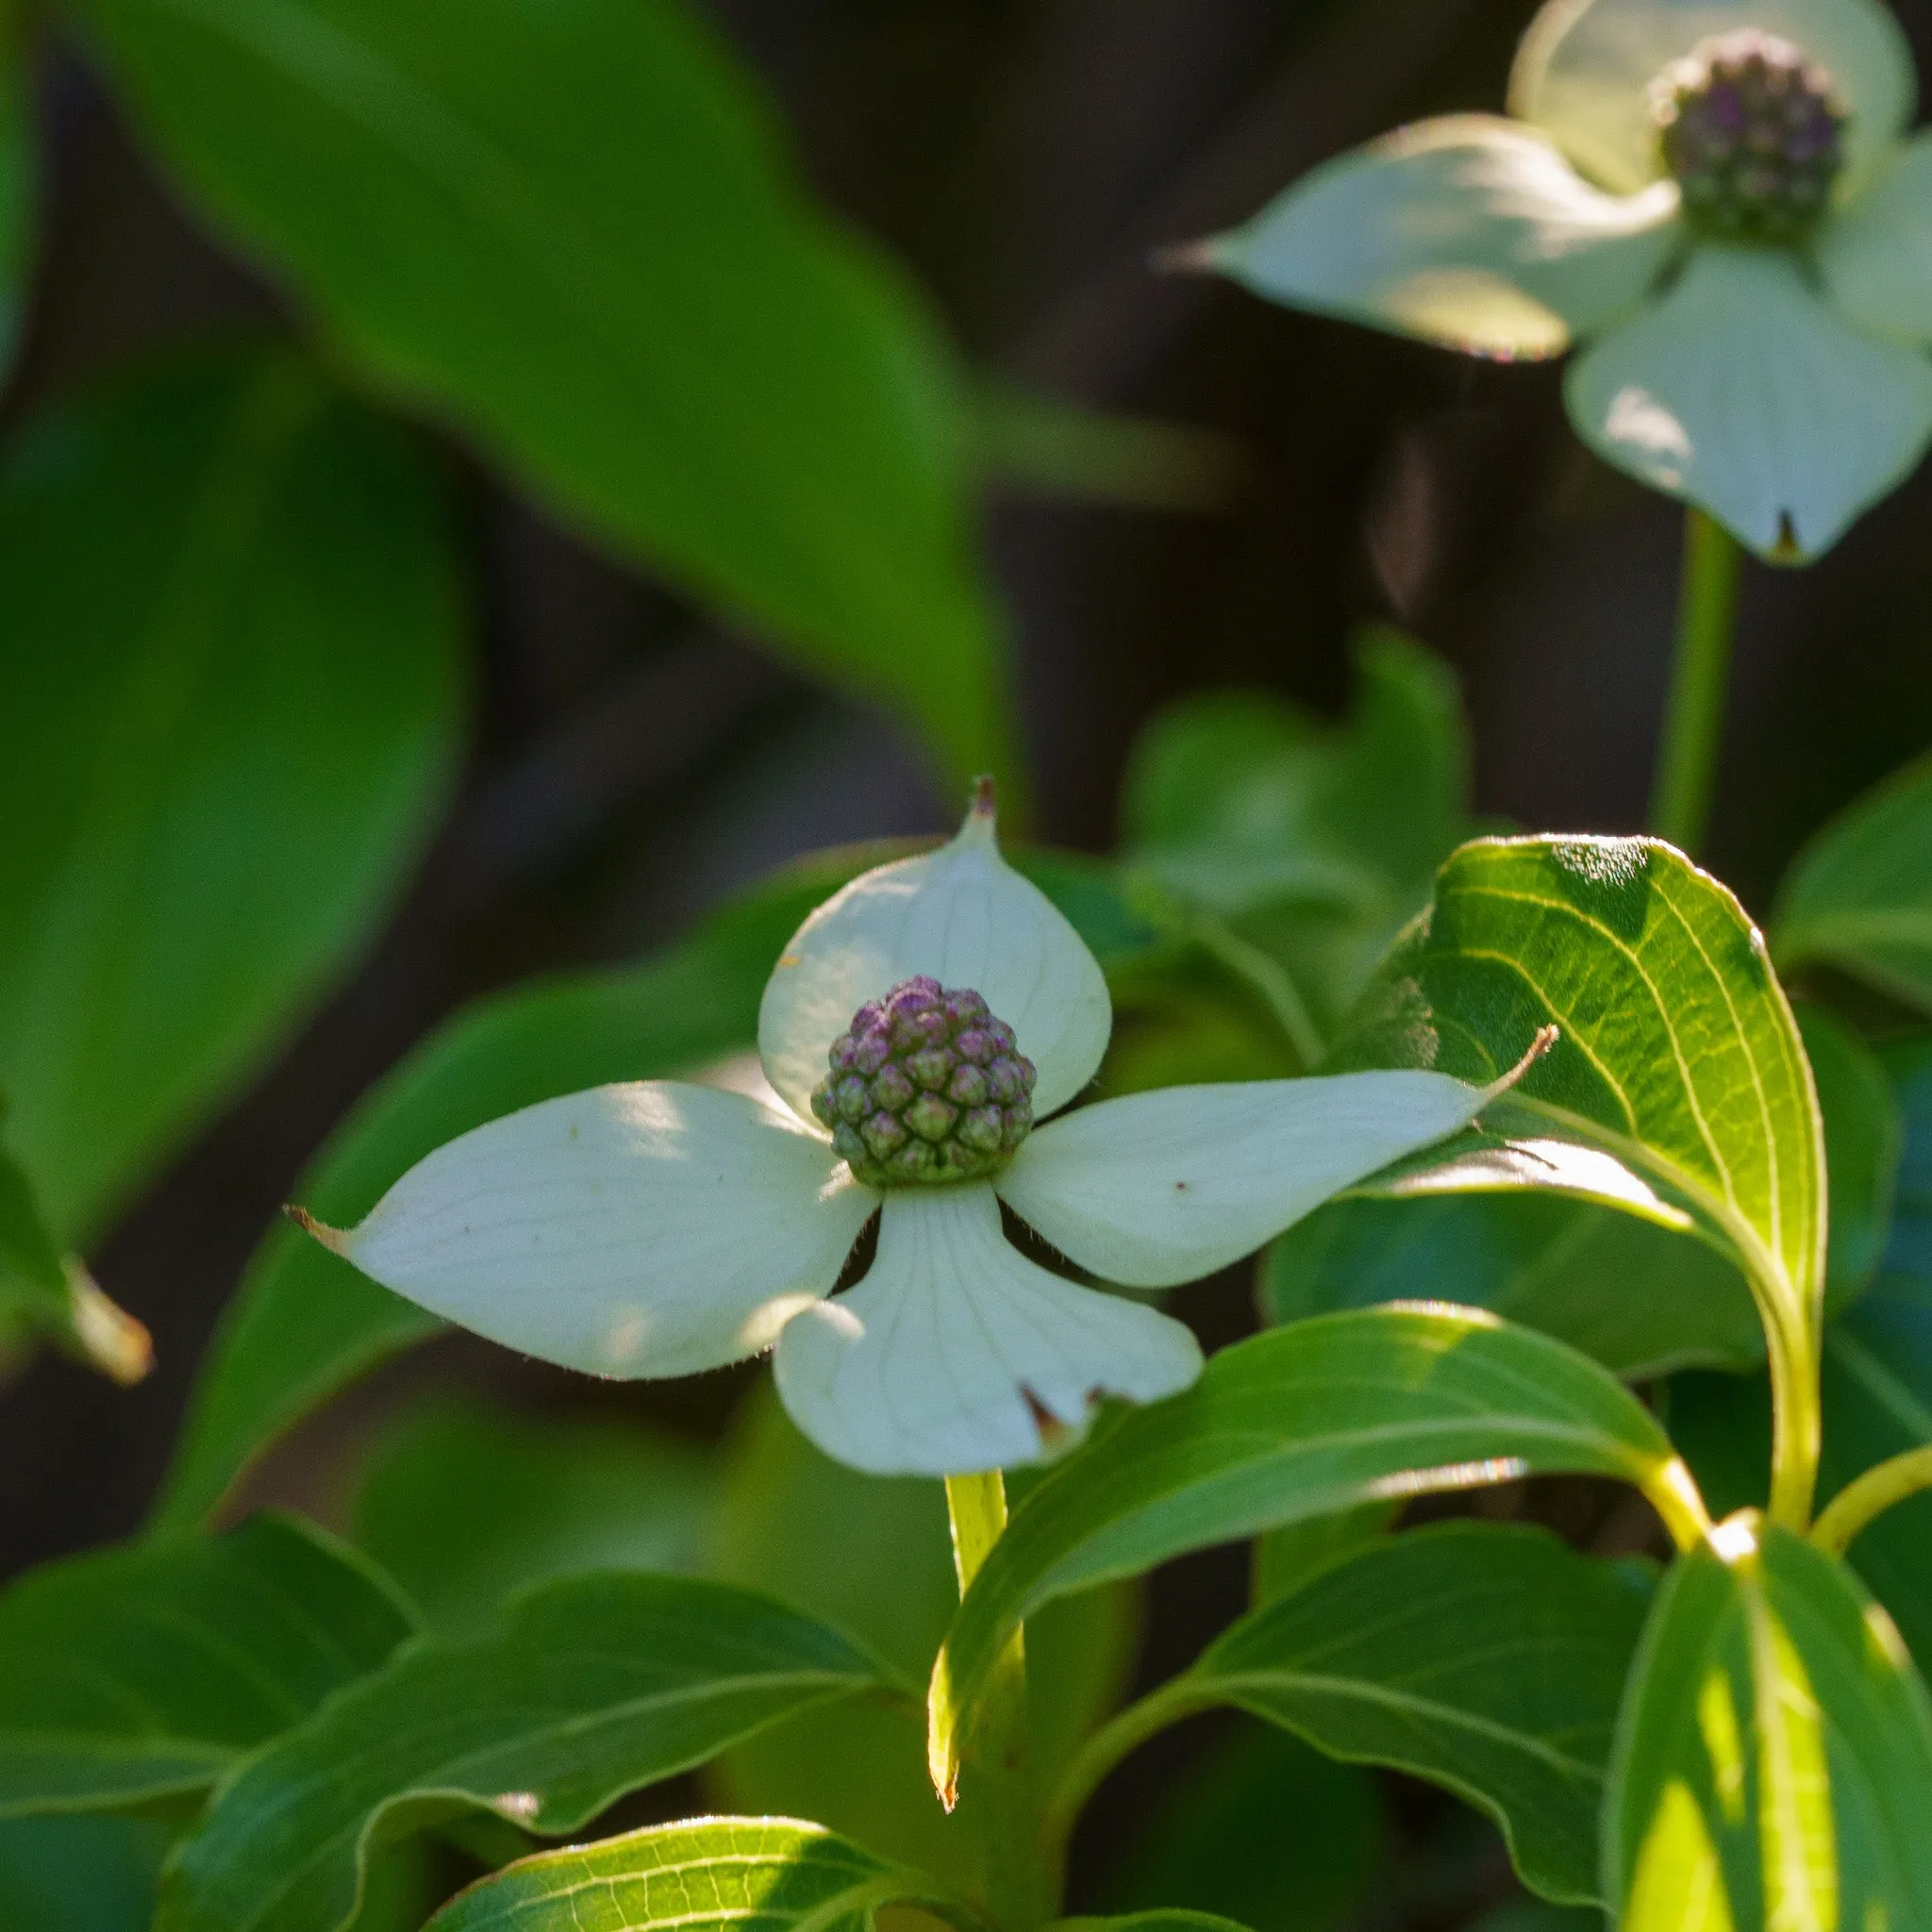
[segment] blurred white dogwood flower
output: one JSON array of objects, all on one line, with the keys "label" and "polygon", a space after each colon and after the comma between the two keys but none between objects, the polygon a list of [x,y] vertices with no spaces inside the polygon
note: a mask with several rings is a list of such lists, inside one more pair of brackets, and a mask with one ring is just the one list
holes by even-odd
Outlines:
[{"label": "blurred white dogwood flower", "polygon": [[1567,373],[1565,397],[1575,430],[1601,456],[1652,486],[1703,507],[1765,558],[1790,563],[1816,556],[1913,469],[1932,426],[1932,134],[1903,140],[1916,98],[1911,55],[1895,20],[1878,0],[1549,0],[1521,44],[1509,90],[1510,119],[1472,114],[1424,121],[1316,169],[1239,230],[1174,253],[1176,263],[1219,269],[1270,298],[1494,358],[1543,358],[1587,343]]},{"label": "blurred white dogwood flower", "polygon": [[[1339,1190],[1466,1124],[1493,1092],[1423,1071],[1160,1090],[1097,1104],[1031,1125],[1073,1102],[1096,1074],[1111,1030],[1110,1002],[1099,965],[1060,912],[999,855],[990,785],[983,784],[961,832],[941,850],[867,872],[812,914],[781,956],[761,1001],[758,1046],[772,1098],[675,1081],[610,1086],[537,1105],[460,1137],[412,1167],[352,1231],[303,1224],[374,1278],[448,1319],[525,1353],[601,1376],[664,1377],[716,1368],[775,1345],[776,1387],[798,1425],[833,1457],[879,1473],[964,1474],[1028,1460],[1104,1393],[1151,1401],[1189,1385],[1202,1361],[1191,1330],[1150,1307],[1060,1277],[1008,1241],[1001,1204],[1092,1274],[1142,1289],[1179,1284],[1234,1262]],[[882,1217],[869,1270],[833,1296],[873,1214]]]}]

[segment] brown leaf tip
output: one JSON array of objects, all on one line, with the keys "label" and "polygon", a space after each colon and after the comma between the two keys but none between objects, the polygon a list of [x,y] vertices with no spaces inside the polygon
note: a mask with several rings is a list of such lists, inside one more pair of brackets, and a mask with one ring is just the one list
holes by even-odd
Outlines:
[{"label": "brown leaf tip", "polygon": [[973,782],[970,813],[973,818],[990,820],[996,817],[997,810],[995,779],[991,774],[977,775]]}]

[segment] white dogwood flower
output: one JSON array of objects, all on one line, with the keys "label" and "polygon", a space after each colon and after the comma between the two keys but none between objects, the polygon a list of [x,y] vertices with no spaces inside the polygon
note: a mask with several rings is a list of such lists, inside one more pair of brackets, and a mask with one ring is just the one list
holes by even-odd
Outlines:
[{"label": "white dogwood flower", "polygon": [[[1189,1385],[1202,1361],[1191,1330],[1155,1308],[1050,1273],[1008,1240],[1003,1207],[1091,1274],[1143,1290],[1181,1283],[1231,1264],[1336,1191],[1467,1123],[1491,1093],[1428,1072],[1383,1072],[1148,1091],[1063,1112],[1091,1081],[1110,1037],[1111,1007],[1100,967],[1065,918],[999,855],[990,786],[983,785],[959,835],[939,851],[869,871],[814,912],[782,954],[762,999],[758,1044],[772,1099],[672,1080],[610,1086],[539,1104],[459,1137],[409,1170],[354,1230],[309,1229],[372,1277],[441,1316],[523,1352],[601,1376],[657,1377],[693,1374],[774,1347],[777,1390],[799,1426],[828,1453],[869,1472],[954,1474],[1029,1461],[1105,1393],[1150,1402]],[[880,1215],[875,1253],[861,1278],[833,1295],[873,1215]]]},{"label": "white dogwood flower", "polygon": [[1767,559],[1792,563],[1819,554],[1916,466],[1932,431],[1932,135],[1906,138],[1917,88],[1909,49],[1895,20],[1878,0],[1549,0],[1520,45],[1506,118],[1468,114],[1422,122],[1314,170],[1241,229],[1179,252],[1179,262],[1222,270],[1267,297],[1493,358],[1542,358],[1586,343],[1566,375],[1565,400],[1577,433],[1604,458],[1656,488],[1701,506]]}]

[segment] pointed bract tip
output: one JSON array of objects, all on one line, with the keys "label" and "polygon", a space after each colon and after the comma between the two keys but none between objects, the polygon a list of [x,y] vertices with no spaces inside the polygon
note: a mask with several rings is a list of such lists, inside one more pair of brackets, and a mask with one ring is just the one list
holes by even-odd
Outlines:
[{"label": "pointed bract tip", "polygon": [[1147,257],[1147,265],[1152,272],[1162,275],[1197,275],[1216,272],[1219,266],[1214,239],[1200,239],[1184,242],[1161,246],[1150,251]]},{"label": "pointed bract tip", "polygon": [[285,1204],[282,1212],[303,1231],[331,1252],[347,1259],[348,1251],[346,1235],[316,1219],[308,1210],[295,1204]]},{"label": "pointed bract tip", "polygon": [[1560,1039],[1560,1028],[1552,1023],[1540,1028],[1524,1056],[1512,1068],[1488,1090],[1488,1097],[1493,1098],[1514,1088],[1528,1072]]},{"label": "pointed bract tip", "polygon": [[969,817],[991,819],[997,816],[996,786],[994,777],[989,774],[983,774],[974,778],[969,808]]}]

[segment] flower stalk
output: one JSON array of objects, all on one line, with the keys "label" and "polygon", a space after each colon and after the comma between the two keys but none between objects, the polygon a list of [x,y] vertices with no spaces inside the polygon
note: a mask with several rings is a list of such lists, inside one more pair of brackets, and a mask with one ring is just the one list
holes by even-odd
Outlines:
[{"label": "flower stalk", "polygon": [[1739,542],[1713,518],[1695,507],[1687,509],[1675,657],[1666,708],[1650,815],[1655,834],[1694,858],[1703,844],[1723,737],[1742,557]]},{"label": "flower stalk", "polygon": [[[1002,1932],[1030,1932],[1055,1915],[1058,1898],[1042,1857],[1040,1820],[1033,1782],[1030,1713],[1024,1628],[1016,1631],[998,1662],[978,1712],[970,1753],[981,1807],[985,1902],[991,1923]],[[957,1573],[962,1596],[1007,1525],[1007,1507],[1003,1476],[997,1470],[981,1474],[949,1475],[945,1480]]]}]

